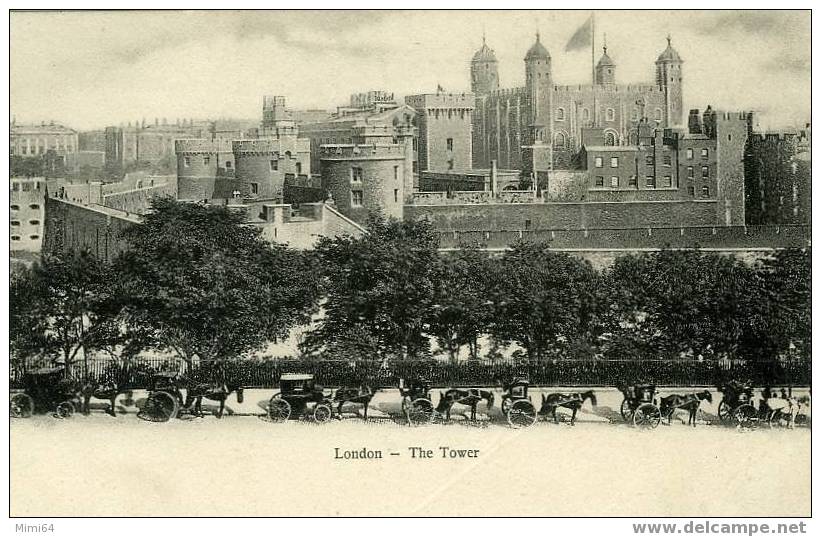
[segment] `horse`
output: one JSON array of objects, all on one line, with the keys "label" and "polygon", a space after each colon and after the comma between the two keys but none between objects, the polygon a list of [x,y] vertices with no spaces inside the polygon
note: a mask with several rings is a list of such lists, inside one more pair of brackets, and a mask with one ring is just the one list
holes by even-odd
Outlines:
[{"label": "horse", "polygon": [[587,391],[578,393],[552,393],[548,395],[542,394],[542,405],[539,413],[544,415],[549,414],[553,417],[554,423],[558,423],[558,418],[556,411],[559,406],[573,410],[570,425],[574,427],[577,412],[583,405],[585,401],[589,399],[594,409],[597,405],[597,398],[592,390]]},{"label": "horse", "polygon": [[702,400],[705,400],[712,404],[712,395],[710,391],[707,390],[697,393],[681,395],[675,394],[660,398],[661,403],[660,408],[662,415],[668,417],[668,425],[671,424],[673,414],[676,409],[679,409],[688,411],[688,420],[687,425],[696,426],[696,416]]},{"label": "horse", "polygon": [[96,382],[89,380],[82,384],[79,393],[82,399],[82,413],[86,415],[90,414],[90,400],[93,398],[109,401],[109,407],[104,411],[111,416],[116,418],[115,404],[116,398],[122,393],[128,393],[130,390],[125,389],[125,387],[112,380],[100,382]]},{"label": "horse", "polygon": [[214,401],[218,401],[220,405],[216,418],[220,419],[224,416],[225,402],[231,393],[236,392],[237,396],[237,402],[242,403],[244,399],[244,388],[240,385],[236,384],[216,383],[198,383],[187,386],[185,401],[183,405],[185,409],[191,409],[193,404],[192,414],[203,418],[202,405],[202,399],[205,398]]},{"label": "horse", "polygon": [[362,404],[364,408],[363,420],[367,420],[368,407],[374,395],[376,390],[368,385],[361,385],[357,387],[342,387],[336,390],[333,399],[334,402],[338,402],[337,415],[337,419],[342,419],[341,413],[343,404],[347,402]]},{"label": "horse", "polygon": [[451,409],[454,404],[459,404],[469,406],[471,410],[470,417],[470,421],[476,421],[476,414],[478,403],[483,400],[487,401],[487,409],[490,410],[494,402],[494,394],[490,391],[476,388],[464,389],[453,388],[448,390],[444,393],[440,392],[440,396],[439,403],[435,410],[440,414],[444,414],[449,421]]},{"label": "horse", "polygon": [[783,417],[787,419],[787,427],[791,429],[795,427],[795,422],[801,408],[801,405],[798,399],[790,397],[771,397],[764,400],[767,421],[771,423],[773,419],[780,419]]}]

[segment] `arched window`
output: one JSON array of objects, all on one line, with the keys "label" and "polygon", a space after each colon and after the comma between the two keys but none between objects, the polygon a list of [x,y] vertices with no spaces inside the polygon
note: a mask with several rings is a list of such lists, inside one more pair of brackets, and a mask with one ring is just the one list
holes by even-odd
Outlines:
[{"label": "arched window", "polygon": [[656,108],[655,111],[655,120],[658,121],[662,121],[662,111],[660,108]]},{"label": "arched window", "polygon": [[565,109],[560,107],[556,109],[556,120],[559,121],[564,121],[565,119]]},{"label": "arched window", "polygon": [[554,136],[554,147],[564,149],[566,146],[566,138],[563,132],[557,132]]},{"label": "arched window", "polygon": [[590,119],[590,110],[586,108],[583,108],[582,111],[582,119],[585,121],[589,121]]},{"label": "arched window", "polygon": [[612,108],[608,108],[606,111],[606,120],[609,121],[614,121],[615,119],[615,110]]},{"label": "arched window", "polygon": [[615,133],[611,131],[607,131],[605,135],[605,145],[608,146],[616,146],[617,144],[617,137]]}]

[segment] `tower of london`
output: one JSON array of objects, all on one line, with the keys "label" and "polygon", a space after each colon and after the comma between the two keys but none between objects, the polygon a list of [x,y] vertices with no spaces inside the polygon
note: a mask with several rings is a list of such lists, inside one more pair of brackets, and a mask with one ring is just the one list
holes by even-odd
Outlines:
[{"label": "tower of london", "polygon": [[473,166],[486,169],[494,159],[503,168],[533,171],[533,165],[523,148],[537,144],[552,145],[552,169],[567,168],[583,144],[586,131],[591,130],[603,139],[605,146],[635,145],[636,126],[644,119],[660,128],[681,125],[683,117],[682,88],[683,84],[682,67],[683,61],[667,36],[667,48],[655,60],[655,82],[646,84],[618,84],[616,76],[617,63],[608,54],[606,44],[596,66],[594,84],[562,85],[557,83],[550,54],[537,33],[535,42],[525,55],[525,86],[500,90],[497,59],[494,52],[483,39],[482,47],[474,54],[470,65],[471,88],[476,97],[473,119]]}]

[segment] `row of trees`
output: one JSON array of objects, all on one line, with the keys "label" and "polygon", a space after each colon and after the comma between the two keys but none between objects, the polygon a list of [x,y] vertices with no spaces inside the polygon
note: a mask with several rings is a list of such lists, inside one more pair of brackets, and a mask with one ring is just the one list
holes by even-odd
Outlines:
[{"label": "row of trees", "polygon": [[372,219],[365,237],[323,239],[317,249],[325,285],[327,316],[305,341],[304,352],[317,353],[324,349],[340,355],[417,357],[427,352],[429,336],[454,357],[465,346],[473,358],[478,357],[478,340],[484,335],[501,344],[514,342],[523,348],[527,358],[538,361],[547,358],[666,358],[684,355],[768,360],[785,353],[809,355],[811,271],[809,250],[783,250],[751,266],[733,256],[697,251],[663,251],[620,256],[610,268],[600,272],[582,259],[549,249],[544,243],[521,242],[497,258],[470,247],[445,255],[437,254],[437,236],[426,222],[400,222]]},{"label": "row of trees", "polygon": [[666,358],[684,354],[765,360],[790,352],[808,356],[810,340],[810,260],[808,251],[784,250],[752,266],[734,257],[696,251],[664,251],[619,257],[611,267],[600,272],[581,259],[551,250],[543,244],[522,242],[495,258],[471,247],[445,255],[437,251],[437,235],[428,223],[372,218],[363,237],[322,238],[313,252],[300,252],[265,241],[256,228],[243,225],[241,216],[226,209],[158,199],[142,225],[129,228],[123,237],[129,248],[109,265],[84,252],[45,257],[42,263],[12,275],[10,294],[11,352],[16,359],[37,356],[69,363],[95,352],[128,359],[147,349],[173,352],[187,362],[240,358],[289,333],[294,327],[311,325],[300,349],[305,357],[329,357],[356,360],[430,357],[432,339],[454,359],[465,348],[473,359],[480,356],[480,340],[489,336],[493,354],[499,345],[517,343],[531,361],[553,358]]}]

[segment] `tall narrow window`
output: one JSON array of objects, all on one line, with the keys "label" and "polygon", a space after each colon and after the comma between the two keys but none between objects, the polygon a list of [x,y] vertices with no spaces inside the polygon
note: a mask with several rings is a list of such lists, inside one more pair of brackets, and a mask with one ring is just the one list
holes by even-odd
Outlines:
[{"label": "tall narrow window", "polygon": [[646,187],[649,188],[655,188],[656,186],[655,176],[647,176],[646,179]]},{"label": "tall narrow window", "polygon": [[273,159],[271,160],[270,161],[270,171],[274,171],[278,170],[278,160],[274,159]]},{"label": "tall narrow window", "polygon": [[613,176],[611,177],[610,186],[613,188],[617,188],[619,185],[619,177],[615,176]]},{"label": "tall narrow window", "polygon": [[689,178],[693,178],[694,176],[694,169],[692,166],[688,166],[687,169],[687,175]]},{"label": "tall narrow window", "polygon": [[611,157],[610,162],[610,167],[613,168],[618,168],[619,166],[619,158],[617,157]]},{"label": "tall narrow window", "polygon": [[302,173],[302,164],[301,162],[297,162],[296,165],[296,173],[297,175],[301,175]]},{"label": "tall narrow window", "polygon": [[394,189],[394,202],[397,203],[398,203],[398,189]]},{"label": "tall narrow window", "polygon": [[564,121],[565,119],[565,109],[561,107],[557,109],[556,114],[556,120],[559,121]]},{"label": "tall narrow window", "polygon": [[702,148],[701,151],[701,158],[703,159],[707,159],[709,156],[709,149],[705,148]]},{"label": "tall narrow window", "polygon": [[393,167],[394,175],[394,180],[398,180],[398,178],[399,166],[395,166]]},{"label": "tall narrow window", "polygon": [[598,187],[603,187],[604,185],[604,177],[602,176],[596,176],[595,181],[595,186]]},{"label": "tall narrow window", "polygon": [[185,168],[190,167],[191,162],[190,161],[190,157],[186,156],[185,156],[183,160],[183,164]]},{"label": "tall narrow window", "polygon": [[708,178],[709,176],[709,166],[702,166],[702,178]]},{"label": "tall narrow window", "polygon": [[694,155],[693,150],[692,148],[688,148],[686,151],[686,157],[688,160],[692,160]]},{"label": "tall narrow window", "polygon": [[363,173],[362,168],[358,167],[352,167],[351,170],[351,182],[361,182],[363,178]]},{"label": "tall narrow window", "polygon": [[612,108],[608,108],[606,111],[606,120],[610,122],[614,121],[615,119],[615,110]]},{"label": "tall narrow window", "polygon": [[453,139],[451,138],[447,138],[446,143],[447,152],[448,151],[453,151]]},{"label": "tall narrow window", "polygon": [[701,197],[704,198],[709,198],[710,195],[708,186],[703,186],[701,190]]},{"label": "tall narrow window", "polygon": [[596,168],[602,168],[603,166],[603,158],[601,157],[595,157],[595,164],[594,164]]},{"label": "tall narrow window", "polygon": [[250,183],[250,190],[252,195],[258,195],[259,191],[259,184],[257,183]]},{"label": "tall narrow window", "polygon": [[352,190],[351,193],[351,205],[355,207],[360,207],[363,203],[363,192],[360,190]]}]

